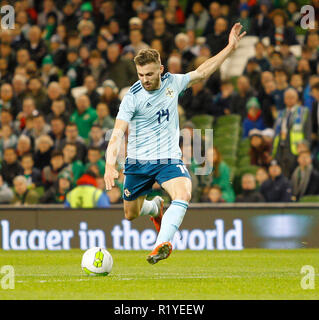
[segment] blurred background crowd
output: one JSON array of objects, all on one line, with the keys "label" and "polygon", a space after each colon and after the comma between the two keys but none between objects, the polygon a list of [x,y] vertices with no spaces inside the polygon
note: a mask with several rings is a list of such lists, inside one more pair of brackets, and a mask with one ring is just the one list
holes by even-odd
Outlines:
[{"label": "blurred background crowd", "polygon": [[[207,175],[196,175],[196,168],[203,165],[193,156],[192,147],[181,142],[184,159],[192,176],[193,188],[192,202],[266,202],[319,201],[319,146],[318,142],[319,102],[319,35],[318,26],[319,0],[313,0],[311,4],[315,13],[315,29],[301,28],[301,7],[310,1],[262,0],[219,1],[157,0],[114,1],[110,0],[54,0],[35,1],[22,0],[17,1],[1,1],[1,6],[9,4],[15,8],[15,24],[12,30],[2,29],[0,35],[0,202],[16,204],[58,203],[73,207],[90,206],[105,207],[122,202],[123,169],[114,189],[106,193],[103,179],[105,164],[104,156],[107,145],[104,134],[112,128],[121,100],[130,86],[138,80],[133,59],[141,48],[154,48],[160,52],[165,72],[185,73],[193,70],[210,57],[216,54],[227,45],[229,30],[235,22],[241,22],[247,34],[235,54],[207,81],[194,85],[180,94],[179,103],[180,128],[188,130],[201,129],[205,140],[204,129],[214,128],[214,145],[205,150],[208,166],[213,166],[213,172]],[[156,183],[150,197],[159,194],[166,196]]]}]

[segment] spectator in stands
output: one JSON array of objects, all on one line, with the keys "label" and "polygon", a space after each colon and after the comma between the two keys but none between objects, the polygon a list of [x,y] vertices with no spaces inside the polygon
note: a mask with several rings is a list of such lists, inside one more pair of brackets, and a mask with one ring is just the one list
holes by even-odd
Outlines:
[{"label": "spectator in stands", "polygon": [[275,120],[277,116],[277,108],[276,108],[274,95],[276,90],[276,85],[275,81],[271,80],[265,82],[263,90],[264,90],[264,94],[260,93],[258,97],[260,102],[261,102],[261,108],[265,125],[268,128],[272,128]]},{"label": "spectator in stands", "polygon": [[194,1],[193,5],[192,6],[192,12],[188,17],[186,20],[186,30],[195,30],[196,34],[201,35],[203,32],[209,20],[209,14],[201,2],[202,1]]},{"label": "spectator in stands", "polygon": [[83,81],[83,69],[81,65],[80,64],[77,48],[69,47],[67,53],[67,62],[63,71],[64,74],[69,77],[70,81],[70,87],[73,88],[81,85]]},{"label": "spectator in stands", "polygon": [[311,153],[310,151],[304,151],[298,154],[298,166],[293,173],[291,178],[293,189],[293,199],[297,201],[302,197],[308,195],[319,195],[319,172],[314,168],[312,164]]},{"label": "spectator in stands", "polygon": [[256,179],[258,190],[259,190],[261,185],[267,180],[269,179],[269,177],[268,170],[264,167],[259,167],[256,172]]},{"label": "spectator in stands", "polygon": [[5,125],[7,125],[13,128],[14,128],[13,116],[10,110],[3,108],[0,112],[0,128],[1,128]]},{"label": "spectator in stands", "polygon": [[50,132],[51,128],[49,124],[47,123],[46,123],[44,115],[41,113],[36,113],[33,118],[33,128],[31,132],[31,137],[35,140],[41,136],[46,135]]},{"label": "spectator in stands", "polygon": [[82,43],[84,43],[88,46],[90,50],[93,50],[96,46],[96,38],[94,34],[95,28],[95,26],[93,22],[92,21],[83,19],[83,20],[80,21],[77,27],[77,28],[79,32],[79,36],[81,37]]},{"label": "spectator in stands", "polygon": [[77,143],[67,142],[63,148],[62,153],[63,151],[63,157],[64,163],[65,163],[69,166],[65,169],[69,173],[72,179],[72,184],[75,185],[77,180],[78,179],[79,179],[84,172],[84,167],[82,161],[78,160],[77,157]]},{"label": "spectator in stands", "polygon": [[208,9],[209,9],[209,19],[205,27],[203,34],[203,36],[207,36],[208,34],[213,32],[216,19],[222,16],[221,7],[220,3],[215,1],[212,2],[211,2]]},{"label": "spectator in stands", "polygon": [[[67,112],[71,112],[75,110],[75,100],[71,92],[71,82],[69,77],[67,76],[61,76],[58,82],[60,86],[62,92],[62,96],[65,101],[68,101],[67,105],[66,103],[66,108]],[[54,99],[57,100],[59,99]]]},{"label": "spectator in stands", "polygon": [[3,179],[10,187],[12,186],[12,182],[15,176],[19,175],[23,173],[23,169],[19,163],[17,159],[17,154],[15,148],[10,147],[4,150],[3,160],[1,164],[1,174],[3,178]]},{"label": "spectator in stands", "polygon": [[187,34],[185,33],[180,33],[175,36],[175,43],[177,50],[177,52],[181,55],[181,59],[182,67],[183,72],[186,72],[188,66],[195,57],[195,55],[191,52],[189,44],[189,38]]},{"label": "spectator in stands", "polygon": [[90,150],[90,147],[98,148],[100,151],[100,153],[105,153],[107,146],[108,143],[105,138],[105,133],[102,129],[100,125],[96,124],[93,124],[92,128],[91,128],[89,141],[88,145]]},{"label": "spectator in stands", "polygon": [[260,188],[260,192],[264,197],[267,202],[290,202],[292,195],[292,187],[291,182],[282,174],[282,170],[277,160],[272,160],[269,167],[269,174],[270,178],[263,183]]},{"label": "spectator in stands", "polygon": [[5,183],[1,174],[0,175],[0,204],[8,204],[12,201],[13,197],[13,193],[11,189],[8,186],[6,182]]},{"label": "spectator in stands", "polygon": [[28,189],[27,179],[22,175],[18,175],[13,179],[14,191],[14,195],[12,200],[11,201],[12,204],[17,205],[30,205],[39,203],[39,194],[33,189]]},{"label": "spectator in stands", "polygon": [[19,161],[22,157],[23,157],[23,155],[34,152],[33,151],[32,144],[33,140],[28,136],[23,134],[22,133],[19,137],[16,148],[17,153]]},{"label": "spectator in stands", "polygon": [[34,100],[36,107],[37,110],[45,114],[49,112],[47,104],[48,104],[48,97],[44,88],[43,83],[41,79],[36,77],[31,77],[28,81],[27,87],[28,87],[29,92],[28,96],[32,97]]},{"label": "spectator in stands", "polygon": [[25,153],[21,158],[21,165],[23,169],[23,175],[27,180],[27,186],[33,188],[38,187],[42,185],[42,180],[41,171],[35,167],[34,166],[34,162],[32,153]]},{"label": "spectator in stands", "polygon": [[246,105],[249,98],[255,95],[251,87],[249,80],[246,76],[241,76],[237,78],[237,92],[234,93],[233,101],[231,108],[231,113],[233,113],[241,115],[242,120],[246,117],[247,113]]},{"label": "spectator in stands", "polygon": [[297,73],[294,74],[293,73],[290,79],[290,86],[295,89],[298,93],[299,100],[301,101],[303,100],[304,90],[303,79],[301,74]]},{"label": "spectator in stands", "polygon": [[53,59],[51,55],[46,55],[42,60],[42,64],[40,76],[45,86],[47,86],[50,82],[54,81],[58,81],[59,74],[59,70],[58,69],[54,64],[54,63]]},{"label": "spectator in stands", "polygon": [[103,93],[101,97],[101,102],[103,102],[107,104],[109,108],[110,112],[110,117],[115,118],[119,110],[120,101],[118,96],[119,90],[114,81],[112,80],[105,80],[102,85],[103,89]]},{"label": "spectator in stands", "polygon": [[105,169],[105,159],[102,159],[101,152],[101,150],[97,147],[93,147],[93,146],[88,148],[88,160],[85,166],[85,170],[87,171],[91,165],[97,165],[99,170],[99,175],[102,176],[104,175]]},{"label": "spectator in stands", "polygon": [[210,48],[212,56],[216,55],[219,52],[223,49],[224,49],[227,44],[228,40],[228,32],[227,34],[228,25],[227,21],[224,17],[220,17],[216,19],[214,26],[214,30],[213,32],[208,34],[206,38],[206,42],[207,44]]},{"label": "spectator in stands", "polygon": [[53,185],[57,180],[59,173],[61,173],[66,166],[68,165],[64,163],[63,152],[58,150],[53,150],[51,154],[50,165],[45,167],[44,168],[42,172],[42,178],[45,189],[47,189]]},{"label": "spectator in stands", "polygon": [[250,203],[265,202],[264,198],[260,192],[256,190],[256,179],[254,175],[249,173],[247,173],[242,176],[241,183],[242,193],[236,196],[236,202],[243,202]]},{"label": "spectator in stands", "polygon": [[91,105],[95,110],[96,108],[96,107],[100,100],[100,96],[96,89],[97,89],[97,83],[98,83],[93,75],[89,74],[90,75],[85,76],[84,81],[84,86],[86,89],[86,93],[90,99]]},{"label": "spectator in stands", "polygon": [[69,120],[70,115],[67,109],[66,108],[66,102],[64,99],[60,98],[57,99],[52,101],[51,106],[51,111],[48,115],[47,118],[47,122],[50,123],[53,118],[57,118],[58,117],[63,119],[64,123],[67,123]]},{"label": "spectator in stands", "polygon": [[79,134],[83,139],[87,140],[88,138],[89,132],[94,122],[97,118],[96,110],[91,107],[91,103],[89,97],[85,94],[83,94],[76,99],[76,104],[77,110],[71,115],[70,120],[72,122],[76,123],[76,124],[78,128]]},{"label": "spectator in stands", "polygon": [[209,164],[213,170],[212,174],[199,176],[201,186],[208,186],[217,185],[221,188],[222,192],[222,198],[227,202],[234,202],[235,198],[235,194],[230,181],[230,170],[227,164],[223,161],[220,153],[216,147],[207,149],[207,160]]},{"label": "spectator in stands", "polygon": [[43,39],[41,39],[41,30],[39,26],[35,25],[30,28],[30,29],[28,33],[28,39],[26,47],[28,51],[30,54],[31,59],[35,61],[38,67],[40,67],[43,58],[47,53],[48,50],[46,45]]},{"label": "spectator in stands", "polygon": [[101,102],[99,103],[98,104],[96,110],[97,114],[97,118],[94,123],[94,125],[98,125],[103,129],[101,130],[105,131],[109,129],[113,129],[114,125],[114,120],[110,115],[110,111],[108,105],[105,103]]},{"label": "spectator in stands", "polygon": [[108,46],[107,53],[108,64],[104,79],[109,79],[113,80],[118,88],[121,89],[124,87],[130,86],[137,80],[137,76],[136,69],[132,60],[127,60],[120,56],[120,49],[119,44],[113,43]]},{"label": "spectator in stands", "polygon": [[284,175],[289,178],[295,168],[297,152],[297,143],[303,140],[311,141],[311,120],[308,109],[300,105],[298,98],[298,94],[295,89],[290,88],[285,91],[284,98],[286,108],[280,112],[274,126],[275,130],[275,134],[272,155],[274,159],[277,159],[281,166]]},{"label": "spectator in stands", "polygon": [[270,41],[272,45],[279,45],[286,41],[288,45],[294,45],[298,44],[294,28],[287,26],[287,15],[284,10],[280,9],[276,9],[270,14],[271,20],[272,18],[273,23],[270,35]]},{"label": "spectator in stands", "polygon": [[276,86],[276,88],[273,94],[277,111],[283,110],[285,108],[284,95],[285,91],[289,88],[288,81],[288,75],[284,68],[279,68],[274,71]]},{"label": "spectator in stands", "polygon": [[163,45],[164,55],[167,57],[172,50],[174,45],[174,36],[166,30],[166,25],[164,17],[157,17],[153,19],[153,25],[152,23],[153,31],[153,35],[152,39],[156,39],[161,41]]},{"label": "spectator in stands", "polygon": [[56,116],[52,118],[50,122],[51,127],[51,131],[49,132],[49,136],[53,139],[54,143],[54,149],[62,150],[63,145],[65,138],[65,124],[63,118],[58,116]]},{"label": "spectator in stands", "polygon": [[52,150],[53,152],[53,147],[54,143],[50,136],[48,135],[42,135],[35,140],[35,155],[34,157],[35,167],[42,171],[44,167],[48,166],[50,164],[51,154]]},{"label": "spectator in stands", "polygon": [[8,83],[3,83],[0,90],[0,112],[2,108],[10,110],[15,116],[17,114],[20,108],[20,106],[19,102],[15,96],[14,98],[12,85]]},{"label": "spectator in stands", "polygon": [[185,91],[184,95],[180,97],[179,102],[185,111],[187,117],[189,120],[192,116],[200,114],[213,114],[213,107],[212,98],[211,94],[207,88],[205,88],[205,82],[200,82],[193,85],[192,87]]},{"label": "spectator in stands", "polygon": [[26,97],[27,91],[27,78],[21,75],[15,75],[12,80],[12,85],[15,98],[16,97],[18,105],[19,105],[21,109],[22,106],[22,103],[24,98]]},{"label": "spectator in stands", "polygon": [[83,138],[79,136],[78,126],[74,123],[70,122],[66,125],[65,131],[65,135],[66,137],[62,144],[64,148],[64,146],[68,143],[72,143],[76,144],[76,159],[83,161],[81,162],[85,161],[85,160],[87,153],[87,148]]},{"label": "spectator in stands", "polygon": [[269,37],[271,33],[272,26],[272,22],[270,18],[269,17],[269,10],[270,4],[269,2],[267,3],[261,3],[257,5],[257,10],[256,15],[252,18],[251,25],[251,34],[257,36],[261,39],[265,37]]},{"label": "spectator in stands", "polygon": [[290,51],[290,48],[288,42],[284,40],[281,44],[280,47],[280,51],[282,55],[283,61],[283,66],[285,70],[287,70],[288,73],[291,74],[294,72],[297,65],[297,59],[294,54]]},{"label": "spectator in stands", "polygon": [[137,29],[132,29],[134,30],[130,30],[129,35],[130,43],[126,46],[125,46],[123,50],[125,50],[132,49],[134,53],[133,56],[134,57],[141,49],[145,49],[149,48],[149,45],[143,41],[143,35],[141,30]]},{"label": "spectator in stands", "polygon": [[244,138],[248,137],[250,130],[255,129],[261,130],[265,129],[265,127],[261,109],[260,104],[257,98],[256,97],[252,97],[248,99],[246,106],[247,112],[247,116],[243,121],[243,136]]},{"label": "spectator in stands", "polygon": [[14,133],[13,135],[13,130],[10,125],[4,124],[6,125],[3,125],[0,131],[0,151],[1,159],[3,154],[4,149],[9,148],[15,148],[18,140],[16,135]]},{"label": "spectator in stands", "polygon": [[55,34],[51,37],[50,42],[50,54],[52,57],[54,65],[60,69],[61,70],[65,69],[66,57],[66,46],[61,39],[57,34]]},{"label": "spectator in stands", "polygon": [[64,171],[58,175],[58,179],[57,180],[41,197],[39,201],[40,203],[51,204],[62,204],[65,202],[67,193],[71,190],[71,186],[72,180],[71,176],[69,175],[67,171]]},{"label": "spectator in stands", "polygon": [[213,203],[225,203],[225,201],[222,197],[222,192],[220,187],[216,185],[211,186],[208,191],[207,198],[208,202]]},{"label": "spectator in stands", "polygon": [[230,114],[230,109],[233,102],[234,96],[235,90],[234,92],[234,87],[231,81],[229,80],[223,80],[221,83],[220,92],[213,99],[212,116],[213,114],[216,118],[217,117],[224,115]]},{"label": "spectator in stands", "polygon": [[250,148],[249,152],[250,160],[251,165],[255,165],[264,167],[268,167],[269,164],[272,158],[271,155],[271,149],[272,145],[266,143],[263,136],[261,131],[257,129],[254,129],[249,132],[250,144]]},{"label": "spectator in stands", "polygon": [[253,89],[256,90],[257,90],[260,88],[261,84],[260,78],[261,74],[261,70],[259,65],[255,59],[253,58],[248,59],[248,60],[243,74],[248,77],[249,80]]},{"label": "spectator in stands", "polygon": [[[87,94],[90,95],[93,93],[96,88],[96,83],[101,83],[106,77],[107,67],[105,62],[102,58],[101,53],[97,50],[92,50],[90,53],[88,66],[84,68],[83,74],[84,78],[84,85],[87,89]],[[94,103],[96,103],[98,97],[95,95]],[[85,79],[88,75],[89,77],[86,84]],[[94,83],[89,83],[92,82],[91,77],[96,82]],[[95,93],[97,93],[96,90]]]},{"label": "spectator in stands", "polygon": [[67,195],[65,203],[65,207],[76,208],[106,208],[110,206],[110,202],[108,196],[101,190],[97,188],[96,176],[93,172],[87,171],[81,178],[77,180],[77,187],[70,191]]}]

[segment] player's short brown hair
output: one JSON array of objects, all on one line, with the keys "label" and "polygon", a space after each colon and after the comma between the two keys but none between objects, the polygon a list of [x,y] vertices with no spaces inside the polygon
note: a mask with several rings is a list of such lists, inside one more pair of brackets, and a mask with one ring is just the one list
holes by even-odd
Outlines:
[{"label": "player's short brown hair", "polygon": [[134,59],[135,64],[141,66],[143,66],[152,63],[161,64],[160,55],[158,51],[154,49],[143,49],[141,50],[140,50]]}]

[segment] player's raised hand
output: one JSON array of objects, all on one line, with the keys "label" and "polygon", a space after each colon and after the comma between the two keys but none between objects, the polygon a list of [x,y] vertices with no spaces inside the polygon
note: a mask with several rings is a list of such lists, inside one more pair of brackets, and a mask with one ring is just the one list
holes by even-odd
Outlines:
[{"label": "player's raised hand", "polygon": [[235,49],[237,48],[240,41],[245,35],[246,33],[246,31],[242,33],[240,33],[242,29],[243,26],[239,23],[236,23],[232,28],[230,33],[229,36],[229,44]]},{"label": "player's raised hand", "polygon": [[116,170],[114,165],[112,165],[106,164],[105,169],[104,182],[105,180],[105,187],[107,191],[111,190],[114,185],[115,185],[115,181],[113,181],[119,177],[119,172]]}]

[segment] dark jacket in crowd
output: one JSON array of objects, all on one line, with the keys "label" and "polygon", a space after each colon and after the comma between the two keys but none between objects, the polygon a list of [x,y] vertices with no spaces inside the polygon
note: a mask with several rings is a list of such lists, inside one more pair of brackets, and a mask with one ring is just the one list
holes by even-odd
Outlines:
[{"label": "dark jacket in crowd", "polygon": [[271,179],[266,180],[261,186],[260,188],[260,192],[264,197],[267,203],[268,202],[289,202],[291,201],[292,193],[292,186],[290,181],[282,174],[281,174],[273,180]]},{"label": "dark jacket in crowd", "polygon": [[259,192],[255,190],[243,190],[243,192],[237,196],[235,202],[245,202],[252,203],[265,202],[265,200],[262,194]]},{"label": "dark jacket in crowd", "polygon": [[13,180],[16,176],[24,174],[23,173],[23,169],[17,160],[16,162],[15,162],[11,164],[7,164],[6,161],[3,161],[2,163],[1,174],[3,178],[3,179],[10,187],[13,186]]}]

